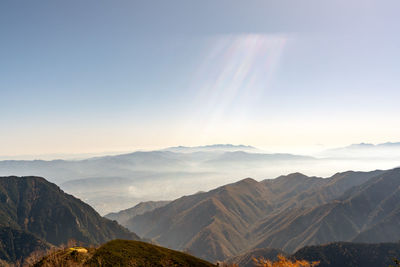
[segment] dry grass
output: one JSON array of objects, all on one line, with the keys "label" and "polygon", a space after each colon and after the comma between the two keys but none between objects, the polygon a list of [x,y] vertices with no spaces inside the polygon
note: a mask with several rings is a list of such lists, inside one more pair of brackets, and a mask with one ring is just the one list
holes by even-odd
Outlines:
[{"label": "dry grass", "polygon": [[287,258],[282,255],[278,255],[278,260],[274,262],[263,258],[257,259],[253,258],[253,259],[255,266],[260,267],[312,267],[316,266],[320,263],[318,262],[310,262],[303,260],[295,260],[293,261]]}]

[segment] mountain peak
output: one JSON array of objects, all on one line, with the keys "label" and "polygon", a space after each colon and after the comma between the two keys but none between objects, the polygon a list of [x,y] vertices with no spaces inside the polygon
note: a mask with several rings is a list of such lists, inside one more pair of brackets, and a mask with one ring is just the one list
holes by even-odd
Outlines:
[{"label": "mountain peak", "polygon": [[244,179],[243,179],[237,182],[237,184],[242,184],[240,183],[247,184],[255,184],[259,182],[254,179],[249,177]]}]

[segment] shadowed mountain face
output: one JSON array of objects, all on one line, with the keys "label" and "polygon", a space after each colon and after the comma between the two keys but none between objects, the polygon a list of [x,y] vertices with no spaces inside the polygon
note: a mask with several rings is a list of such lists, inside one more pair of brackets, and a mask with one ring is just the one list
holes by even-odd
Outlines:
[{"label": "shadowed mountain face", "polygon": [[319,267],[355,267],[359,266],[368,267],[386,267],[392,265],[394,265],[393,258],[400,259],[400,243],[363,244],[355,243],[339,242],[341,243],[334,243],[326,245],[304,247],[291,256],[297,259],[303,259],[309,261],[320,261]]},{"label": "shadowed mountain face", "polygon": [[[50,248],[50,244],[40,239],[35,235],[25,231],[20,230],[10,227],[0,227],[0,259],[9,262],[14,262],[18,261],[22,262],[34,251],[45,251]],[[2,266],[1,263],[0,261],[0,266]]]},{"label": "shadowed mountain face", "polygon": [[226,260],[225,263],[232,264],[236,264],[241,267],[254,267],[253,258],[257,259],[262,258],[267,259],[272,261],[276,260],[278,254],[281,254],[292,259],[303,260],[310,262],[319,261],[320,263],[316,266],[327,267],[387,267],[394,264],[393,258],[400,259],[400,243],[360,244],[362,243],[339,242],[324,245],[308,246],[299,250],[291,256],[280,250],[268,248],[252,250],[238,256]]},{"label": "shadowed mountain face", "polygon": [[290,254],[307,245],[319,244],[336,241],[387,242],[400,240],[398,212],[400,177],[400,168],[388,171],[360,172],[351,172],[339,173],[329,178],[308,177],[298,173],[260,182],[250,179],[227,185],[208,192],[179,198],[165,206],[132,218],[125,225],[130,229],[147,238],[153,239],[162,245],[177,249],[187,250],[195,255],[212,261],[224,259],[250,249],[268,247],[282,249]]},{"label": "shadowed mountain face", "polygon": [[290,252],[297,250],[307,245],[324,243],[336,241],[386,242],[391,242],[400,240],[399,217],[399,206],[393,203],[399,203],[400,169],[391,170],[372,178],[366,182],[358,186],[352,188],[334,201],[313,208],[305,209],[297,209],[292,211],[284,212],[279,218],[281,226],[277,226],[275,223],[276,218],[268,218],[262,222],[255,232],[259,237],[260,242],[255,246],[260,247],[278,247]]},{"label": "shadowed mountain face", "polygon": [[[76,198],[63,192],[59,187],[39,177],[0,177],[0,227],[8,227],[15,231],[22,234],[13,235],[15,238],[14,243],[28,235],[35,235],[36,239],[41,239],[54,245],[66,244],[68,240],[73,239],[81,243],[88,245],[100,244],[112,239],[118,238],[131,239],[139,239],[139,237],[117,223],[101,217],[93,208]],[[16,245],[15,247],[17,255],[20,247]]]}]

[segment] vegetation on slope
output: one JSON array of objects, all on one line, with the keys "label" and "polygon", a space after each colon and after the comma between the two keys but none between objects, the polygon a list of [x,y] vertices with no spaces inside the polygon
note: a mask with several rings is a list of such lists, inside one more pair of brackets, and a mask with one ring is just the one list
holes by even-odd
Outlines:
[{"label": "vegetation on slope", "polygon": [[137,235],[115,222],[102,217],[91,207],[77,198],[65,193],[57,186],[39,177],[13,177],[0,177],[0,230],[1,239],[0,254],[0,259],[8,261],[22,260],[30,253],[49,244],[57,246],[67,244],[68,240],[73,239],[82,244],[89,245],[97,245],[116,238],[131,239],[140,239]]},{"label": "vegetation on slope", "polygon": [[259,259],[253,258],[255,266],[260,267],[313,267],[319,265],[319,262],[317,261],[310,262],[305,260],[295,260],[297,259],[292,260],[282,255],[278,255],[278,260],[274,261],[262,258]]},{"label": "vegetation on slope", "polygon": [[251,250],[245,253],[235,256],[224,261],[228,266],[231,265],[236,265],[242,267],[254,267],[254,260],[252,259],[266,259],[272,261],[277,261],[278,259],[278,255],[287,256],[289,255],[287,254],[281,250],[277,249],[269,248],[259,248],[261,249],[257,249]]},{"label": "vegetation on slope", "polygon": [[140,266],[165,267],[169,266],[184,267],[210,267],[215,265],[187,254],[139,241],[123,240],[113,240],[97,248],[89,248],[83,251],[83,248],[67,249],[53,252],[34,264],[34,267],[45,267],[68,266],[87,267],[102,266],[106,267],[121,266]]},{"label": "vegetation on slope", "polygon": [[393,264],[393,258],[400,258],[400,243],[363,244],[343,242],[338,242],[325,245],[304,247],[291,256],[297,259],[304,259],[310,261],[316,260],[320,261],[320,265],[317,267],[357,267],[361,266],[366,267],[387,267]]},{"label": "vegetation on slope", "polygon": [[45,251],[49,249],[50,245],[32,234],[21,230],[17,230],[10,227],[0,227],[0,259],[6,262],[22,262],[29,257],[32,251]]}]

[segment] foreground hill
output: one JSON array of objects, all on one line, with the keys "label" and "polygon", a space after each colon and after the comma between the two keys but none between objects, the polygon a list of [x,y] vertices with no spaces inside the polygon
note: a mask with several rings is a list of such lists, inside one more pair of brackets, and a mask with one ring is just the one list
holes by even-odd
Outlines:
[{"label": "foreground hill", "polygon": [[337,241],[390,242],[400,240],[399,217],[399,204],[400,169],[385,171],[363,172],[349,172],[339,173],[329,178],[308,177],[299,173],[279,177],[275,179],[258,182],[250,178],[206,192],[180,198],[162,207],[134,217],[125,223],[127,227],[142,236],[174,249],[187,250],[199,257],[212,261],[223,260],[251,249],[268,247],[282,249],[288,253],[292,253],[305,246]]},{"label": "foreground hill", "polygon": [[[9,227],[12,234],[8,234],[10,244],[14,246],[7,246],[7,249],[14,248],[9,254],[15,254],[15,258],[23,257],[30,249],[23,249],[24,253],[20,249],[30,243],[20,242],[28,239],[32,242],[37,239],[41,239],[45,243],[56,245],[67,244],[68,240],[73,239],[80,243],[88,245],[100,244],[112,239],[121,238],[138,240],[139,237],[117,223],[102,217],[93,209],[93,208],[76,198],[63,192],[59,187],[39,177],[0,177],[0,227]],[[35,244],[29,247],[34,250]],[[6,260],[10,258],[6,256],[2,258]],[[1,242],[6,242],[3,238]]]},{"label": "foreground hill", "polygon": [[188,267],[210,267],[215,265],[187,254],[169,249],[138,241],[118,240],[113,240],[103,245],[96,249],[85,249],[81,248],[73,249],[68,249],[54,253],[36,263],[34,267],[69,266],[148,266],[161,267],[165,266]]}]

